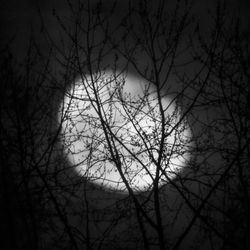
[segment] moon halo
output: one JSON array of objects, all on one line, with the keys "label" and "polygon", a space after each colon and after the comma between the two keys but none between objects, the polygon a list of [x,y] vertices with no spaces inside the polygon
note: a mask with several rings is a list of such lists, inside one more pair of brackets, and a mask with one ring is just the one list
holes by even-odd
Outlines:
[{"label": "moon halo", "polygon": [[[146,83],[141,78],[128,73],[127,75],[115,73],[111,71],[102,71],[91,76],[87,75],[76,80],[64,97],[60,107],[58,118],[62,125],[61,134],[64,151],[78,175],[83,176],[89,181],[107,190],[112,190],[120,192],[128,192],[127,185],[135,192],[149,191],[153,186],[154,179],[159,178],[159,185],[167,183],[169,179],[173,179],[185,166],[190,156],[188,152],[191,136],[191,131],[186,121],[180,119],[180,111],[174,99],[159,92],[153,84]],[[160,166],[159,176],[157,177],[157,166]],[[162,129],[164,129],[164,139],[162,140]]]}]

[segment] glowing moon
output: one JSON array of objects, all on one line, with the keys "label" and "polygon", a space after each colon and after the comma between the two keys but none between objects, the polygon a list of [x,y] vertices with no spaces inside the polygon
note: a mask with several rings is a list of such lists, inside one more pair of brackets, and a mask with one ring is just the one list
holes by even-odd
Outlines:
[{"label": "glowing moon", "polygon": [[[108,71],[78,79],[66,94],[61,105],[58,119],[62,126],[61,134],[65,152],[68,156],[69,160],[79,175],[104,188],[124,192],[128,191],[121,176],[119,170],[125,178],[127,183],[135,192],[150,190],[156,175],[156,166],[159,158],[160,146],[162,135],[162,115],[157,95],[156,88],[131,75],[118,75]],[[164,140],[164,149],[162,154],[160,174],[160,184],[166,183],[168,178],[173,179],[178,172],[185,166],[189,157],[188,148],[190,144],[191,133],[186,121],[180,121],[180,111],[171,97],[165,97],[161,94],[161,101],[164,111],[165,120],[164,131],[167,136]],[[114,155],[119,158],[121,169],[115,160]]]}]

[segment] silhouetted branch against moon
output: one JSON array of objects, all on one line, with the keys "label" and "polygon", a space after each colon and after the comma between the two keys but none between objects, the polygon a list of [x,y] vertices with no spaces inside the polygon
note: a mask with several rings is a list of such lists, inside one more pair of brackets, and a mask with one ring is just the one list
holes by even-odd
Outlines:
[{"label": "silhouetted branch against moon", "polygon": [[[162,102],[166,121],[164,127],[165,133],[164,144],[165,146],[162,157],[161,168],[171,179],[184,168],[190,156],[188,151],[190,146],[191,136],[191,132],[186,122],[178,125],[169,135],[169,132],[178,122],[180,115],[175,103],[171,99],[171,97],[164,96],[159,100],[156,93],[156,88],[149,84],[145,84],[143,80],[130,74],[120,74],[117,76],[117,72],[105,71],[93,75],[92,81],[89,75],[82,82],[82,79],[77,79],[72,88],[65,96],[59,111],[59,121],[63,115],[65,118],[62,124],[62,143],[66,144],[65,151],[78,174],[99,185],[106,189],[111,189],[124,192],[128,191],[122,180],[121,175],[117,169],[116,161],[112,158],[107,140],[112,141],[111,145],[118,151],[122,167],[122,173],[133,190],[137,192],[149,190],[153,187],[159,154],[159,147],[161,139],[161,128],[162,124],[158,101]],[[161,173],[160,184],[166,183],[166,180]],[[108,130],[108,138],[105,137],[104,128]]]}]

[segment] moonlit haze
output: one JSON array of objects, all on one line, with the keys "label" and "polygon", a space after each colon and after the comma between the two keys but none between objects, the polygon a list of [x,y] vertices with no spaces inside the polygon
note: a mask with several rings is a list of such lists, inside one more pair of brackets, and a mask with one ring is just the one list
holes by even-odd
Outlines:
[{"label": "moonlit haze", "polygon": [[157,98],[157,89],[150,84],[145,84],[144,80],[130,74],[125,75],[106,71],[95,74],[91,77],[87,75],[78,78],[65,95],[60,107],[59,120],[63,119],[61,132],[62,138],[62,144],[70,162],[74,166],[77,173],[105,189],[121,192],[127,192],[126,186],[111,155],[110,146],[113,151],[118,153],[121,164],[121,170],[129,185],[136,192],[147,191],[151,189],[156,175],[156,166],[159,156],[162,126],[162,119],[159,102],[160,99],[164,110],[165,122],[165,132],[163,156],[161,162],[160,185],[167,183],[169,178],[173,180],[186,164],[189,158],[188,149],[190,145],[191,132],[186,120],[180,120],[180,109],[173,98],[160,93],[161,98]]}]

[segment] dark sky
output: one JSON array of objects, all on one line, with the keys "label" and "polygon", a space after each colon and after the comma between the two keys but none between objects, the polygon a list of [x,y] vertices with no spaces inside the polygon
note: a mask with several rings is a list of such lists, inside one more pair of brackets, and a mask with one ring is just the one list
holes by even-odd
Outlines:
[{"label": "dark sky", "polygon": [[[56,0],[51,1],[49,0],[42,1],[42,0],[37,1],[27,0],[22,1],[14,0],[0,2],[0,14],[1,44],[4,44],[15,35],[19,43],[14,45],[14,50],[16,54],[20,54],[27,43],[28,35],[31,27],[39,36],[39,25],[40,21],[37,12],[38,5],[44,18],[44,19],[48,25],[49,32],[53,34],[57,34],[57,22],[52,15],[52,9],[55,8],[59,15],[68,16],[69,12],[68,8],[64,1]],[[216,0],[209,1],[203,0],[194,0],[193,11],[195,16],[199,18],[205,29],[209,25],[208,10],[214,9],[216,4]],[[246,0],[235,1],[237,0],[231,0],[227,2],[230,12],[239,13],[243,20],[247,20],[250,15],[250,2]],[[121,14],[127,1],[119,1],[119,3]],[[111,0],[107,0],[106,3],[112,2]],[[90,2],[94,5],[95,0]],[[171,0],[168,4],[172,2],[175,2]],[[116,14],[119,18],[119,13]]]}]

